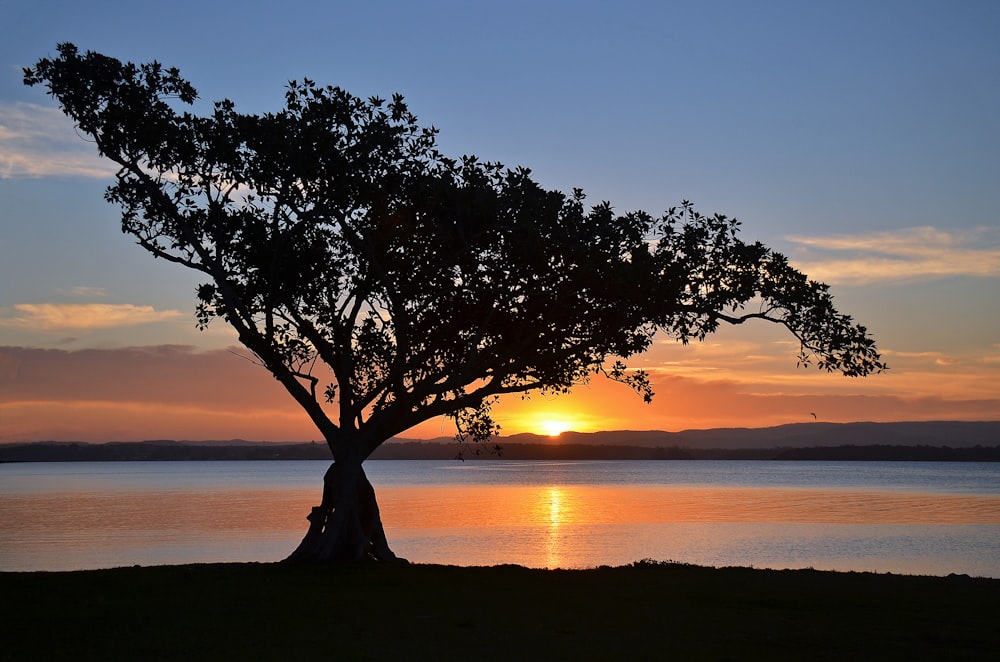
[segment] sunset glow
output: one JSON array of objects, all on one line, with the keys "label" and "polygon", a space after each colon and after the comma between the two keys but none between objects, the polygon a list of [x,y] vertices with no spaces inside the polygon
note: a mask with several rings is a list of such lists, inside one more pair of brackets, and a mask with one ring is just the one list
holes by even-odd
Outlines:
[{"label": "sunset glow", "polygon": [[[714,343],[683,348],[663,343],[641,358],[652,377],[655,395],[650,405],[625,386],[598,377],[560,397],[504,398],[495,409],[502,437],[527,432],[558,438],[567,431],[646,430],[674,431],[718,427],[753,427],[812,422],[811,411],[823,422],[926,420],[995,420],[1000,409],[1000,361],[933,353],[889,353],[890,373],[855,381],[794,365],[794,354],[785,346],[779,354],[740,330],[725,330]],[[309,420],[266,370],[247,360],[239,349],[203,351],[190,347],[158,346],[109,349],[64,350],[0,347],[0,441],[64,440],[69,441],[122,441],[152,439],[233,439],[306,441],[320,438]],[[440,416],[408,430],[402,437],[426,439],[455,436],[454,423]],[[754,357],[769,351],[773,355],[764,360]]]},{"label": "sunset glow", "polygon": [[539,430],[541,433],[550,437],[558,437],[561,433],[570,429],[570,423],[564,420],[558,419],[544,419],[539,426]]}]

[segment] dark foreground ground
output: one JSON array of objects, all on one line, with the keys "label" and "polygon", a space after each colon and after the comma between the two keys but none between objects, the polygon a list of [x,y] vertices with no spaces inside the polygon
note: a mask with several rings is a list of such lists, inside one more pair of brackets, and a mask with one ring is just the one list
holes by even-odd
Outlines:
[{"label": "dark foreground ground", "polygon": [[486,568],[419,565],[320,567],[243,564],[150,567],[64,573],[0,573],[0,658],[7,660],[289,660],[305,658],[339,660],[710,660],[1000,659],[1000,580],[818,572],[704,568],[677,564],[639,563],[629,567],[571,571],[530,570],[514,566]]}]

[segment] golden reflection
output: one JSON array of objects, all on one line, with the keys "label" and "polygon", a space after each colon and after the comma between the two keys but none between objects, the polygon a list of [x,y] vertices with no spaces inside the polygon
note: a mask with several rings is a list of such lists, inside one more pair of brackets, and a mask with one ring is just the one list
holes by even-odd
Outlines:
[{"label": "golden reflection", "polygon": [[544,508],[546,500],[548,504],[548,523],[545,546],[547,561],[547,567],[552,568],[559,567],[561,546],[561,536],[560,529],[565,513],[563,505],[564,493],[560,487],[550,487],[545,489],[539,499],[540,505]]},{"label": "golden reflection", "polygon": [[[567,529],[587,526],[691,523],[972,524],[1000,524],[1000,495],[947,495],[910,492],[883,492],[821,489],[609,486],[451,486],[376,487],[382,517],[390,536],[392,527],[419,529],[493,527],[514,530],[530,528],[565,535]],[[319,489],[132,493],[126,499],[114,494],[73,494],[73,508],[66,508],[65,495],[27,495],[0,501],[0,533],[19,530],[83,526],[90,529],[142,528],[204,530],[289,531],[305,530],[306,516],[319,499]]]},{"label": "golden reflection", "polygon": [[561,517],[563,493],[561,489],[557,487],[552,487],[545,490],[549,506],[549,526],[558,528],[561,521]]},{"label": "golden reflection", "polygon": [[[815,525],[1000,525],[1000,495],[962,496],[904,492],[815,489],[634,486],[450,486],[377,488],[382,516],[390,542],[394,536],[424,538],[439,535],[468,546],[475,535],[492,545],[475,555],[466,548],[447,552],[478,562],[514,562],[533,567],[578,567],[595,562],[592,551],[599,548],[608,559],[619,553],[635,557],[618,559],[619,563],[650,555],[664,544],[662,536],[683,526],[686,540],[697,547],[725,546],[726,528],[705,528],[701,525]],[[617,538],[628,531],[629,541]]]},{"label": "golden reflection", "polygon": [[947,495],[911,492],[888,492],[818,489],[631,486],[453,486],[376,488],[385,527],[426,528],[458,527],[563,528],[572,525],[706,523],[956,524],[1000,524],[1000,495]]},{"label": "golden reflection", "polygon": [[[685,527],[686,537],[710,536],[689,541],[698,549],[724,545],[725,527],[698,527],[702,524],[835,524],[1000,525],[1000,495],[947,495],[894,491],[866,491],[821,489],[555,485],[547,486],[448,486],[376,487],[381,513],[390,542],[444,540],[439,562],[516,562],[532,567],[578,567],[616,554],[639,557],[661,547],[666,532]],[[148,542],[152,532],[180,544],[201,545],[208,541],[284,540],[271,555],[289,551],[307,527],[306,516],[319,499],[319,489],[131,493],[127,495],[78,493],[72,496],[72,508],[67,508],[66,495],[32,495],[0,499],[0,555],[51,539],[54,531],[69,537],[75,550],[90,546],[102,552],[134,539]],[[479,552],[469,548],[478,539],[486,542]]]}]

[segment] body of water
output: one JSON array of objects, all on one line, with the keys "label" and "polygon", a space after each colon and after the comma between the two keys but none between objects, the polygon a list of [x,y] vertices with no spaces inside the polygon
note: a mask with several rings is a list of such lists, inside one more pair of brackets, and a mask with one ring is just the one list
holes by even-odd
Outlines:
[{"label": "body of water", "polygon": [[[365,467],[378,495],[387,535],[395,552],[415,562],[466,565],[518,564],[533,567],[585,567],[626,564],[643,558],[705,565],[824,569],[944,575],[956,573],[1000,578],[1000,465],[993,463],[684,461],[490,461],[369,461]],[[0,571],[64,570],[135,565],[280,560],[294,549],[306,527],[305,515],[317,504],[327,461],[29,463],[0,465]]]}]

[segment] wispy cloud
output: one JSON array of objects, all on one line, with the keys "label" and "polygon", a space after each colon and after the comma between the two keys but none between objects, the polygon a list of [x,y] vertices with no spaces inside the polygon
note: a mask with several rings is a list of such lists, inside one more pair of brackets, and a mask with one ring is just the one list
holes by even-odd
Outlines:
[{"label": "wispy cloud", "polygon": [[0,327],[39,330],[43,331],[66,330],[102,329],[145,324],[166,321],[186,316],[182,312],[175,310],[157,310],[150,306],[138,306],[130,304],[68,304],[40,303],[38,304],[15,304],[7,315],[0,316]]},{"label": "wispy cloud", "polygon": [[785,238],[798,247],[792,254],[794,265],[817,280],[835,284],[862,285],[874,282],[909,281],[956,276],[970,276],[986,278],[1000,278],[1000,229],[983,227],[958,231],[947,231],[929,227],[918,227],[860,235],[792,236]]},{"label": "wispy cloud", "polygon": [[111,164],[100,159],[94,146],[83,139],[75,130],[71,121],[58,109],[24,102],[18,103],[0,103],[0,179],[39,178],[49,176],[68,176],[98,178],[106,178],[114,175],[115,169]]},{"label": "wispy cloud", "polygon": [[77,298],[101,298],[109,296],[109,292],[106,288],[86,286],[78,286],[68,289],[57,289],[55,292],[61,296]]}]

